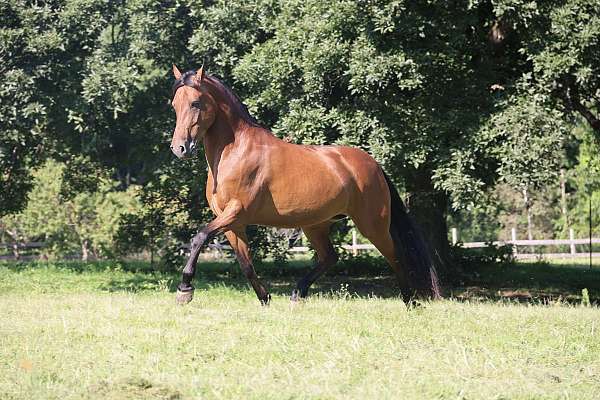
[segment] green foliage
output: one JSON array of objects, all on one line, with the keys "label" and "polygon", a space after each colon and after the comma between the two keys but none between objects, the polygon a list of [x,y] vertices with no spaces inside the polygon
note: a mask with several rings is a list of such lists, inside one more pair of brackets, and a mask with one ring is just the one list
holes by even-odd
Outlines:
[{"label": "green foliage", "polygon": [[496,14],[510,26],[519,41],[519,52],[526,57],[531,66],[523,80],[535,95],[543,97],[560,109],[570,113],[577,113],[584,117],[593,128],[596,140],[600,140],[600,121],[598,121],[600,106],[598,95],[600,88],[600,10],[596,0],[569,0],[557,2],[532,2],[524,0],[502,0],[494,4]]},{"label": "green foliage", "polygon": [[0,31],[0,72],[2,79],[0,90],[0,130],[2,134],[0,141],[0,181],[3,193],[0,202],[0,215],[24,208],[27,191],[31,188],[30,169],[39,165],[45,158],[56,150],[57,142],[73,142],[73,135],[64,135],[67,131],[57,131],[64,121],[64,106],[72,101],[71,95],[79,90],[79,78],[77,68],[89,50],[89,46],[102,21],[103,2],[74,0],[70,2],[34,3],[22,0],[12,1],[1,0],[0,5],[0,18],[3,22]]},{"label": "green foliage", "polygon": [[2,79],[3,83],[0,87],[0,138],[0,187],[2,187],[2,194],[0,198],[0,217],[10,212],[18,211],[24,206],[27,192],[31,187],[31,179],[28,168],[37,164],[40,151],[44,141],[41,131],[44,127],[43,120],[46,110],[33,96],[33,78],[29,76],[22,70],[11,70],[3,73]]},{"label": "green foliage", "polygon": [[589,233],[589,209],[591,200],[592,214],[592,233],[596,238],[600,233],[600,142],[595,140],[593,132],[588,128],[580,128],[575,133],[581,142],[575,164],[568,174],[568,182],[571,187],[572,192],[569,200],[569,217],[571,226],[574,228],[578,237],[587,237]]},{"label": "green foliage", "polygon": [[491,241],[486,243],[486,247],[475,249],[471,249],[463,248],[460,244],[452,247],[452,256],[455,262],[462,267],[463,271],[470,272],[483,266],[488,266],[492,265],[496,266],[509,265],[514,264],[515,260],[512,245],[496,245]]},{"label": "green foliage", "polygon": [[128,214],[123,215],[123,222],[118,233],[118,248],[124,253],[146,249],[162,258],[165,267],[170,268],[180,267],[183,259],[184,252],[180,245],[191,242],[191,237],[201,229],[202,221],[209,219],[209,212],[204,194],[197,189],[202,187],[206,179],[206,171],[203,156],[194,159],[185,161],[173,160],[155,171],[139,195],[141,207]]},{"label": "green foliage", "polygon": [[[239,62],[242,56],[250,51],[256,44],[264,42],[270,36],[273,29],[271,25],[272,19],[279,10],[280,1],[268,0],[233,1],[221,0],[208,5],[201,3],[190,4],[190,16],[192,20],[200,22],[189,38],[189,48],[198,63],[203,63],[208,70],[225,78],[230,78],[233,69]],[[200,65],[188,65],[185,67],[196,67]]]},{"label": "green foliage", "polygon": [[65,256],[80,252],[83,258],[90,256],[99,257],[115,256],[114,237],[118,229],[121,215],[139,208],[137,197],[138,188],[132,186],[126,191],[117,191],[114,183],[109,180],[104,180],[98,183],[96,192],[80,191],[65,198],[64,177],[65,165],[50,161],[33,173],[33,186],[30,192],[27,207],[20,213],[3,217],[1,223],[4,231],[11,232],[12,240],[17,242],[38,240],[45,242],[44,253],[48,256]]},{"label": "green foliage", "polygon": [[480,201],[472,206],[451,211],[447,222],[449,227],[458,229],[460,243],[461,242],[482,241],[487,240],[494,240],[498,238],[502,227],[500,221],[500,214],[503,209],[503,205],[502,201],[492,194],[487,193],[487,196],[481,196]]},{"label": "green foliage", "polygon": [[490,136],[498,145],[496,150],[499,161],[498,173],[509,184],[520,189],[540,187],[551,182],[557,176],[562,158],[562,144],[565,139],[567,130],[559,113],[550,109],[534,99],[526,97],[513,97],[511,102],[500,112],[491,118],[488,125],[483,128],[486,136]]},{"label": "green foliage", "polygon": [[248,226],[247,231],[249,239],[249,246],[254,260],[260,262],[270,258],[277,264],[283,267],[287,264],[288,259],[289,239],[289,230],[272,228],[261,226]]}]

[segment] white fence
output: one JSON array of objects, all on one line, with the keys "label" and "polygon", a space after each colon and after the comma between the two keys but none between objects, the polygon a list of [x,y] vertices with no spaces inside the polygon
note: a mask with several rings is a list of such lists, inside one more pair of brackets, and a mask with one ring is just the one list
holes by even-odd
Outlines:
[{"label": "white fence", "polygon": [[[579,239],[575,238],[574,229],[569,229],[569,239],[543,239],[521,240],[517,238],[517,232],[515,228],[511,228],[511,240],[505,241],[495,241],[491,242],[494,246],[509,245],[513,245],[513,252],[516,258],[522,259],[539,258],[568,258],[589,256],[590,252],[577,252],[576,245],[586,245],[591,246],[595,244],[600,244],[600,238],[591,238]],[[550,246],[569,246],[569,253],[545,253],[540,251],[532,252],[519,252],[519,247],[528,247],[532,248]],[[451,232],[453,245],[460,245],[466,248],[481,248],[486,247],[491,243],[487,242],[473,242],[459,243],[458,229],[452,228]],[[591,253],[593,258],[600,257],[600,253]]]},{"label": "white fence", "polygon": [[[576,245],[587,245],[600,244],[600,238],[593,238],[575,239],[573,229],[570,229],[570,239],[534,240],[521,240],[517,239],[516,229],[511,229],[511,240],[507,241],[495,241],[491,242],[494,246],[510,245],[513,246],[513,253],[515,257],[520,259],[543,258],[568,258],[589,256],[589,252],[577,252]],[[372,244],[364,244],[358,243],[356,231],[352,229],[352,243],[342,245],[343,248],[350,251],[356,255],[359,251],[370,250],[377,250]],[[566,253],[545,253],[540,251],[534,252],[520,252],[518,247],[541,248],[551,246],[564,246],[568,244],[570,252]],[[453,245],[459,245],[465,248],[484,248],[489,246],[490,242],[470,242],[463,243],[459,242],[458,229],[452,228],[451,232]],[[290,249],[291,252],[300,253],[308,252],[309,248],[305,246],[297,246]],[[593,258],[600,257],[600,253],[592,253]]]},{"label": "white fence", "polygon": [[[505,241],[495,241],[491,242],[494,246],[508,245],[512,245],[515,257],[520,259],[541,258],[568,258],[589,256],[589,252],[577,252],[576,245],[587,245],[600,244],[600,238],[592,238],[578,239],[574,237],[574,233],[572,229],[570,231],[570,239],[534,240],[523,240],[517,239],[516,229],[513,228],[511,234],[511,240]],[[372,251],[377,249],[371,243],[359,243],[357,232],[353,228],[352,233],[352,243],[342,245],[343,248],[350,251],[356,256],[360,251]],[[451,232],[452,244],[461,246],[465,248],[483,248],[489,246],[490,242],[460,242],[458,232],[456,228],[452,228]],[[538,248],[548,247],[546,246],[569,246],[569,253],[545,253],[540,251],[528,252],[519,251],[519,247]],[[13,251],[42,248],[44,247],[44,242],[30,242],[32,243],[5,244],[0,242],[0,248],[12,249]],[[295,246],[288,250],[293,253],[306,253],[310,251],[310,248],[306,246]],[[13,255],[0,256],[0,259],[14,259]],[[600,253],[592,253],[592,258],[600,258]],[[229,246],[222,247],[229,249]]]}]

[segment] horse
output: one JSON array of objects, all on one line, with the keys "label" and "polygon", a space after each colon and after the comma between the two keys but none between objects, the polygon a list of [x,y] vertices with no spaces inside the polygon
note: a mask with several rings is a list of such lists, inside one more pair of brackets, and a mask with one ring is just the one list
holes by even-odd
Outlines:
[{"label": "horse", "polygon": [[383,255],[397,276],[402,296],[406,300],[418,295],[437,299],[440,295],[438,279],[427,244],[392,183],[378,163],[366,152],[358,148],[328,145],[318,146],[293,144],[280,139],[256,121],[236,94],[219,79],[204,73],[204,68],[183,73],[173,64],[174,83],[172,87],[171,104],[176,114],[176,123],[170,147],[175,156],[180,159],[192,157],[202,141],[208,166],[206,197],[215,218],[200,229],[191,242],[191,254],[182,272],[181,281],[177,288],[176,300],[180,305],[192,301],[194,290],[192,284],[199,254],[204,244],[217,233],[224,233],[235,253],[241,269],[263,305],[267,305],[272,298],[256,274],[249,249],[246,227],[252,225],[302,229],[317,255],[316,262],[308,274],[299,280],[290,298],[295,302],[307,296],[311,285],[339,260],[329,237],[331,225],[340,218],[349,217],[354,221],[356,227]]}]

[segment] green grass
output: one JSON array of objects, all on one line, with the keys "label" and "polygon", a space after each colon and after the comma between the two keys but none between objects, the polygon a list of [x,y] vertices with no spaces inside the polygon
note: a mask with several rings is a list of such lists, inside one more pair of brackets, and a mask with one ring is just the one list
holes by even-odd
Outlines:
[{"label": "green grass", "polygon": [[146,264],[105,262],[101,263],[0,264],[0,399],[189,399],[259,399],[345,399],[349,398],[440,399],[596,399],[600,382],[600,309],[581,306],[581,288],[587,288],[594,303],[600,298],[600,267],[592,271],[576,265],[520,264],[515,266],[479,268],[468,272],[460,286],[447,291],[454,297],[408,310],[396,296],[397,291],[388,270],[375,266],[361,272],[357,265],[348,263],[322,280],[309,300],[292,307],[287,296],[297,278],[306,271],[306,262],[299,261],[284,270],[269,264],[257,268],[274,294],[272,306],[262,308],[234,266],[203,263],[194,301],[183,308],[175,305],[173,290],[179,276],[149,270]]}]

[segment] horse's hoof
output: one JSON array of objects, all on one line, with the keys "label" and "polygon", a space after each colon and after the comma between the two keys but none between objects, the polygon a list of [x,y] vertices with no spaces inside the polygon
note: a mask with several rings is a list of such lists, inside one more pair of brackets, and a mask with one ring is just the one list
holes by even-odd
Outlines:
[{"label": "horse's hoof", "polygon": [[176,300],[179,305],[184,305],[192,301],[193,297],[194,290],[187,291],[183,291],[183,292],[178,290],[176,296]]},{"label": "horse's hoof", "polygon": [[267,294],[265,298],[260,300],[261,305],[267,307],[265,306],[269,306],[271,299],[271,295],[269,294]]},{"label": "horse's hoof", "polygon": [[292,292],[290,299],[290,300],[292,303],[296,303],[300,301],[301,299],[300,293],[298,289],[294,289]]}]

